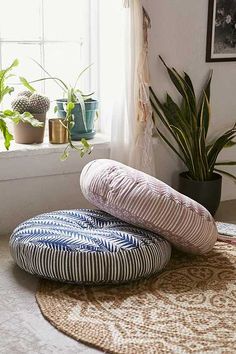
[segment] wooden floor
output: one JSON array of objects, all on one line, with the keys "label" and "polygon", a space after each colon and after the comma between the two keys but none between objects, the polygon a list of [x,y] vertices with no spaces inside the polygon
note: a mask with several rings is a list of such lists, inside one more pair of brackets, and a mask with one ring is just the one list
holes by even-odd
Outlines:
[{"label": "wooden floor", "polygon": [[230,201],[222,202],[215,216],[215,219],[218,221],[222,221],[230,223],[235,223],[236,225],[236,200],[232,200]]}]

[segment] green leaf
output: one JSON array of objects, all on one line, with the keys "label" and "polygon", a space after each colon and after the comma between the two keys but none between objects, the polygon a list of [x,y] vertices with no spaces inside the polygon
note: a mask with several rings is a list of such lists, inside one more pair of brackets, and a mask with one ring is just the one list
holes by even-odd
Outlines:
[{"label": "green leaf", "polygon": [[77,85],[80,78],[84,73],[85,72],[94,64],[91,64],[89,65],[82,70],[79,74],[75,82],[74,89],[75,89]]},{"label": "green leaf", "polygon": [[58,107],[56,105],[54,108],[54,113],[57,113],[58,111]]},{"label": "green leaf", "polygon": [[209,167],[210,169],[214,168],[214,166],[218,157],[219,154],[224,148],[228,143],[236,137],[236,129],[233,127],[227,131],[222,135],[218,138],[217,138],[213,144],[212,143],[210,147],[208,150],[208,155]]},{"label": "green leaf", "polygon": [[205,129],[205,136],[207,136],[209,125],[211,113],[210,106],[210,88],[212,77],[212,71],[210,71],[209,78],[208,76],[207,82],[203,91],[201,97],[199,101],[198,122],[199,127],[201,125],[201,121],[203,122]]},{"label": "green leaf", "polygon": [[7,127],[6,122],[2,119],[0,119],[0,131],[1,131],[4,138],[4,144],[6,149],[9,150],[10,144],[13,139],[13,137],[11,133],[9,131]]},{"label": "green leaf", "polygon": [[221,161],[223,162],[218,162],[214,165],[220,165],[231,166],[235,166],[236,165],[236,161]]},{"label": "green leaf", "polygon": [[3,113],[5,116],[12,116],[14,113],[14,111],[10,110],[4,110]]},{"label": "green leaf", "polygon": [[7,70],[9,71],[15,67],[17,67],[19,64],[19,60],[17,59],[16,58]]},{"label": "green leaf", "polygon": [[[29,124],[33,126],[34,127],[40,128],[44,127],[44,123],[42,122],[41,122],[35,118],[34,117],[31,113],[27,112],[25,112],[22,114],[21,114],[18,112],[17,111],[8,111],[9,114],[6,117],[11,119],[15,124],[18,124],[20,121],[26,124]],[[11,116],[10,113],[10,112],[11,112]]]},{"label": "green leaf", "polygon": [[69,152],[68,151],[64,151],[60,157],[61,162],[62,161],[65,161],[69,156]]},{"label": "green leaf", "polygon": [[228,177],[234,180],[235,184],[236,182],[236,176],[226,171],[220,169],[216,169],[216,168],[213,170]]},{"label": "green leaf", "polygon": [[228,148],[232,147],[236,145],[236,142],[235,142],[231,140],[227,143],[226,143],[224,147],[227,148]]},{"label": "green leaf", "polygon": [[199,113],[198,114],[198,126],[200,127],[204,127],[205,131],[205,137],[207,136],[209,125],[211,112],[210,111],[210,105],[208,99],[208,98],[205,92],[204,91],[202,101],[202,105]]},{"label": "green leaf", "polygon": [[87,140],[84,138],[83,139],[82,137],[81,142],[84,146],[86,148],[90,148],[91,147]]},{"label": "green leaf", "polygon": [[36,91],[36,89],[32,87],[28,81],[23,77],[21,77],[19,78],[21,83],[31,92],[32,92],[32,93]]},{"label": "green leaf", "polygon": [[68,109],[66,110],[70,112],[74,109],[75,105],[73,102],[68,102],[67,105],[66,109]]}]

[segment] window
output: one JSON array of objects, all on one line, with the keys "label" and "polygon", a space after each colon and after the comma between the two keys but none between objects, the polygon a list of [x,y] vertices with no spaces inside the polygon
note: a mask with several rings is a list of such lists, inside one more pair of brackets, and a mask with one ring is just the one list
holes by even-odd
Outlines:
[{"label": "window", "polygon": [[[97,51],[94,39],[97,32],[97,0],[67,0],[64,2],[56,0],[26,0],[14,1],[14,6],[10,0],[1,0],[0,38],[0,67],[6,67],[12,60],[18,57],[20,64],[15,73],[25,77],[29,80],[37,79],[46,76],[40,68],[32,59],[40,63],[52,76],[56,76],[74,85],[78,74],[83,68],[92,63],[95,63],[90,70],[82,76],[80,83],[80,87],[86,92],[97,91],[97,64]],[[34,85],[38,90],[47,94],[52,99],[60,98],[63,95],[61,89],[52,80]],[[9,104],[12,98],[8,98],[4,104]],[[16,87],[16,91],[22,90],[22,87]],[[11,80],[16,81],[13,77]]]}]

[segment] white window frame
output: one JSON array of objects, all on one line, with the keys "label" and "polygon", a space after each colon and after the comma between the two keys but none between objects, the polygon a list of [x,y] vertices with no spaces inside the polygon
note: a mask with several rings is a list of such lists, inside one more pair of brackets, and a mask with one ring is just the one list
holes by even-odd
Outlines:
[{"label": "white window frame", "polygon": [[[88,34],[89,32],[88,38],[81,38],[81,37],[76,40],[49,40],[45,39],[44,26],[44,6],[45,0],[40,0],[40,13],[39,13],[41,25],[40,28],[40,35],[39,39],[31,40],[19,40],[21,39],[10,40],[2,38],[0,31],[0,69],[2,69],[2,44],[7,43],[15,43],[21,45],[38,45],[40,48],[40,64],[45,68],[45,44],[67,44],[78,44],[80,47],[80,57],[82,54],[82,47],[86,40],[89,41],[88,65],[93,63],[97,66],[96,75],[91,75],[91,70],[89,70],[87,74],[88,78],[88,82],[89,92],[94,91],[95,91],[95,97],[99,100],[99,79],[100,81],[99,72],[99,8],[99,0],[88,0],[89,15],[89,19],[88,23],[89,29]],[[96,122],[96,128],[97,132],[101,132],[100,121]],[[42,92],[45,93],[45,83],[43,80],[41,88]],[[44,75],[43,70],[41,73],[41,77],[45,76]],[[0,140],[2,140],[2,136],[0,134]],[[46,128],[46,137],[48,134]],[[17,52],[16,55],[17,58]]]},{"label": "white window frame", "polygon": [[[40,0],[40,15],[39,13],[41,23],[40,34],[40,38],[35,40],[13,40],[3,39],[0,31],[0,69],[2,69],[2,44],[7,43],[13,43],[25,45],[25,44],[30,45],[38,45],[40,48],[40,64],[45,68],[45,44],[61,44],[65,43],[72,44],[79,44],[81,49],[86,40],[90,41],[89,42],[89,46],[88,65],[91,63],[96,63],[97,67],[99,67],[98,61],[99,55],[98,51],[99,45],[98,46],[99,34],[99,24],[98,26],[99,18],[99,11],[98,0],[88,0],[89,4],[89,34],[88,38],[78,38],[78,40],[46,40],[44,30],[44,4],[45,0]],[[91,71],[87,72],[90,91],[93,86],[96,92],[96,96],[99,97],[99,85],[98,74],[92,77]],[[43,83],[42,91],[45,92],[45,83]],[[80,56],[82,53],[80,51]]]}]

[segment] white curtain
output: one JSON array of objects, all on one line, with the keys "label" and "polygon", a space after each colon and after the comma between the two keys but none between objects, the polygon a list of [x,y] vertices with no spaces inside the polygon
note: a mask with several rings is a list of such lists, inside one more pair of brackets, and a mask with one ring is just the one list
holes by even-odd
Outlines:
[{"label": "white curtain", "polygon": [[155,175],[155,167],[152,143],[152,128],[151,109],[148,90],[149,83],[147,57],[147,32],[149,24],[148,17],[144,11],[140,0],[100,0],[100,83],[101,113],[100,118],[102,130],[111,136],[111,158],[120,161],[152,175]]}]

